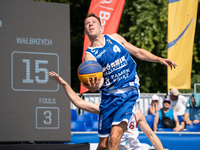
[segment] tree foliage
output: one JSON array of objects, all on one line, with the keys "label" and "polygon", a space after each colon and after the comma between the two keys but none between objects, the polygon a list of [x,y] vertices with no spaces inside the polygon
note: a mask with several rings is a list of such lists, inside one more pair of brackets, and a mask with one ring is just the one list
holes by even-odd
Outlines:
[{"label": "tree foliage", "polygon": [[[167,55],[167,6],[168,2],[161,0],[136,0],[132,1],[126,1],[119,30],[119,33],[126,38],[129,42],[138,47],[145,49],[154,54],[158,56],[165,57],[166,59]],[[166,92],[167,82],[166,84],[167,76],[166,77],[167,72],[166,67],[160,64],[156,63],[151,63],[140,60],[134,58],[138,65],[137,72],[140,78],[140,86],[141,92]]]},{"label": "tree foliage", "polygon": [[[167,58],[167,35],[168,13],[168,0],[126,0],[120,24],[118,32],[120,35],[124,36],[127,41],[138,47],[145,49],[154,54],[162,57]],[[54,2],[61,3],[65,3],[70,4],[70,24],[71,33],[70,31],[71,43],[71,84],[73,89],[77,92],[79,92],[80,83],[77,76],[77,69],[82,59],[83,42],[84,38],[83,31],[83,21],[88,11],[91,0],[36,0],[39,1]],[[133,57],[137,64],[137,72],[140,78],[140,88],[142,93],[152,93],[156,92],[167,93],[167,70],[166,66],[156,63],[152,63],[140,60]],[[200,7],[198,7],[198,12],[194,45],[193,56],[192,72],[191,85],[191,89],[187,90],[179,90],[182,92],[193,92],[193,87],[194,83],[200,83],[200,22]]]}]

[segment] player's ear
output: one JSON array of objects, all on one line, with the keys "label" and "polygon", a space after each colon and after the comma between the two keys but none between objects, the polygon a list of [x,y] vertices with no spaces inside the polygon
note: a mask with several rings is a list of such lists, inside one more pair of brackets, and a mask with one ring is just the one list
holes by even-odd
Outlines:
[{"label": "player's ear", "polygon": [[103,31],[103,26],[101,24],[100,28],[101,34]]}]

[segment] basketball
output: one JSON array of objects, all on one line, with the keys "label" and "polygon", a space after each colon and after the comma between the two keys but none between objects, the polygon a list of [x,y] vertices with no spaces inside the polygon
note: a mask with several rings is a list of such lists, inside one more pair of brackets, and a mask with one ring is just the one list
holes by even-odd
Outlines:
[{"label": "basketball", "polygon": [[92,77],[94,77],[95,81],[96,80],[98,76],[98,79],[102,78],[103,74],[103,70],[100,64],[97,62],[93,60],[87,60],[89,61],[85,61],[79,65],[78,70],[78,77],[80,81],[87,84],[87,79],[88,77],[90,81],[92,81]]}]

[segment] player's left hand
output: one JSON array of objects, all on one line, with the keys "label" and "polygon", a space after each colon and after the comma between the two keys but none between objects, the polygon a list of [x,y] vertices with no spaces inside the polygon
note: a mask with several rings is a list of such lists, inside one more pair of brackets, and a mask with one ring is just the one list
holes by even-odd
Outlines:
[{"label": "player's left hand", "polygon": [[177,65],[175,62],[169,59],[164,59],[164,58],[160,60],[160,63],[167,66],[168,68],[170,65],[171,71],[173,67],[174,68],[174,70]]},{"label": "player's left hand", "polygon": [[92,92],[96,92],[101,86],[101,81],[102,83],[103,78],[100,78],[100,80],[97,76],[96,80],[93,76],[91,82],[88,77],[87,80],[87,84],[84,84],[83,82],[83,86],[87,88]]}]

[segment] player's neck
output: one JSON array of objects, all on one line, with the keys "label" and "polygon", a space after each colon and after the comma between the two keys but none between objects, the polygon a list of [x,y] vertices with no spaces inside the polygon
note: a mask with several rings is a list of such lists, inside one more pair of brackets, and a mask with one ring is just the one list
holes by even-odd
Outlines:
[{"label": "player's neck", "polygon": [[94,48],[95,47],[105,46],[104,45],[104,38],[102,34],[101,33],[98,37],[92,38],[90,39],[91,43],[90,47]]}]

